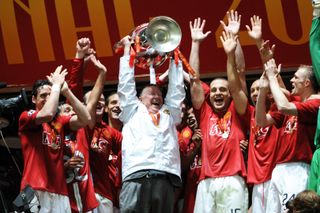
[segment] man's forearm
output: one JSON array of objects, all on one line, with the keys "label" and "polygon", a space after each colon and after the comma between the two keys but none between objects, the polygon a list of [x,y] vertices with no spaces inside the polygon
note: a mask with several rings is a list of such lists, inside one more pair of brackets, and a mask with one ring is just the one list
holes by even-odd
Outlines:
[{"label": "man's forearm", "polygon": [[277,106],[278,110],[285,114],[292,115],[297,115],[297,111],[295,105],[289,101],[282,91],[280,87],[277,79],[275,75],[274,77],[269,78],[271,93],[272,91],[273,98]]}]

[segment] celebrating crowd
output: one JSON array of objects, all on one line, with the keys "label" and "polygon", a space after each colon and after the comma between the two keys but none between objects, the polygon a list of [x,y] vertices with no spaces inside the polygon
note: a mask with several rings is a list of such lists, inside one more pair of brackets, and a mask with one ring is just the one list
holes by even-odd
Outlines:
[{"label": "celebrating crowd", "polygon": [[[312,65],[300,65],[291,80],[292,92],[287,90],[281,78],[281,65],[277,65],[273,46],[262,37],[262,19],[256,15],[250,17],[251,26],[247,25],[248,35],[255,41],[261,60],[262,75],[252,83],[248,92],[246,82],[244,54],[241,48],[239,34],[241,15],[236,11],[227,11],[228,23],[220,22],[224,29],[220,37],[226,56],[226,78],[214,78],[209,85],[201,81],[200,68],[200,45],[212,32],[204,32],[205,20],[197,18],[190,22],[190,31],[192,40],[189,63],[195,73],[187,74],[181,61],[174,56],[170,58],[168,71],[157,77],[156,84],[147,84],[138,95],[134,77],[135,67],[131,60],[134,39],[127,35],[120,42],[123,47],[123,55],[120,59],[117,93],[108,94],[106,98],[103,93],[107,69],[97,58],[88,38],[82,38],[76,41],[76,52],[72,67],[69,71],[60,66],[43,80],[39,80],[33,85],[32,98],[35,108],[22,113],[19,122],[19,132],[24,162],[21,191],[28,185],[35,189],[39,205],[31,205],[31,212],[128,212],[147,213],[194,212],[198,213],[221,212],[237,213],[242,212],[320,212],[320,179],[319,158],[320,123],[317,123],[320,103],[319,87],[320,79],[319,55],[320,47],[320,6],[314,2],[314,16],[310,38]],[[84,72],[90,63],[97,69],[97,78],[92,90],[84,94],[83,85]],[[62,104],[58,99],[61,95],[66,99]]]}]

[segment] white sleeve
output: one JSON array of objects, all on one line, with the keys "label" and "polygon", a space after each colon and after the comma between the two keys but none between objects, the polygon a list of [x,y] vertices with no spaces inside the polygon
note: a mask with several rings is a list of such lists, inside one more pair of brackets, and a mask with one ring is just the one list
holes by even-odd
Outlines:
[{"label": "white sleeve", "polygon": [[177,66],[172,58],[170,61],[169,73],[168,76],[169,81],[167,94],[165,98],[165,103],[170,110],[173,117],[175,123],[178,124],[181,122],[181,104],[185,98],[185,93],[183,75],[183,68],[182,63],[179,59],[178,65]]},{"label": "white sleeve", "polygon": [[139,102],[139,100],[136,95],[136,93],[137,95],[135,82],[134,77],[134,67],[129,67],[129,60],[130,56],[124,56],[120,58],[119,75],[119,80],[117,92],[119,97],[120,107],[121,111],[119,119],[124,123],[126,123],[137,109]]}]

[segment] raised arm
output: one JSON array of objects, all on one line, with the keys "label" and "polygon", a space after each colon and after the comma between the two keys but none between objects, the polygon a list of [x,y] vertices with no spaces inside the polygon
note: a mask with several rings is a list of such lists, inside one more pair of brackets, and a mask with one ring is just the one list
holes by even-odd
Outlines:
[{"label": "raised arm", "polygon": [[97,78],[94,86],[90,94],[89,98],[87,102],[87,110],[88,110],[90,114],[92,119],[91,120],[89,123],[89,126],[91,129],[94,128],[94,127],[96,123],[96,108],[100,98],[103,92],[105,80],[106,75],[107,71],[106,67],[98,60],[96,59],[95,55],[92,54],[88,59],[92,62],[99,74]]},{"label": "raised arm", "polygon": [[189,23],[192,41],[191,49],[190,54],[189,61],[190,65],[195,71],[196,75],[190,79],[190,86],[191,98],[193,106],[195,109],[199,109],[201,106],[205,98],[204,96],[204,92],[201,84],[200,77],[200,61],[199,59],[200,43],[212,32],[210,31],[203,33],[203,31],[205,24],[205,20],[201,21],[201,18],[196,18],[192,24],[191,20]]},{"label": "raised arm", "polygon": [[236,110],[238,114],[242,115],[246,112],[248,101],[247,97],[245,93],[242,88],[241,81],[240,83],[239,75],[236,69],[235,60],[235,51],[237,44],[237,37],[235,36],[230,32],[225,32],[225,30],[220,38],[220,39],[223,45],[225,52],[227,56],[227,72],[229,88],[230,92],[235,103]]},{"label": "raised arm", "polygon": [[211,33],[211,31],[207,31],[205,34],[203,31],[206,21],[207,20],[202,20],[201,22],[201,18],[196,18],[193,23],[190,20],[189,25],[191,34],[192,42],[190,54],[189,61],[190,66],[194,69],[196,73],[196,77],[200,77],[200,61],[199,57],[200,51],[200,45],[203,40]]},{"label": "raised arm", "polygon": [[181,105],[183,101],[185,98],[185,94],[183,78],[183,70],[182,63],[180,60],[177,66],[172,58],[171,60],[168,77],[169,79],[168,90],[165,99],[165,104],[170,108],[171,108],[172,115],[176,124],[179,124],[181,120]]},{"label": "raised arm", "polygon": [[[158,86],[162,86],[163,84],[167,82],[168,78],[168,74],[169,70],[168,68],[166,71],[159,76],[157,78],[156,83]],[[183,77],[185,81],[189,84],[190,84],[190,77],[188,72],[187,74],[187,72],[183,70]]]},{"label": "raised arm", "polygon": [[295,105],[296,104],[291,103],[282,91],[277,78],[277,74],[278,72],[276,64],[274,59],[272,59],[265,63],[264,67],[269,81],[271,91],[275,102],[279,111],[285,114],[290,115],[297,115],[297,109]]},{"label": "raised arm", "polygon": [[269,92],[269,82],[265,74],[266,73],[263,73],[259,81],[259,92],[256,105],[255,111],[255,121],[258,126],[263,127],[272,125],[274,122],[273,118],[268,114],[267,113],[266,101],[268,92]]},{"label": "raised arm", "polygon": [[263,41],[262,36],[262,20],[259,16],[255,15],[250,18],[251,25],[251,29],[249,25],[246,25],[246,26],[248,33],[249,37],[251,37],[255,42],[258,49],[259,51],[262,46]]},{"label": "raised arm", "polygon": [[[241,83],[242,89],[245,93],[247,96],[248,94],[245,75],[245,60],[242,48],[239,39],[237,39],[237,44],[235,52],[235,60],[236,68],[239,74],[239,78]],[[236,11],[231,10],[230,13],[228,10],[227,13],[228,25],[226,25],[221,19],[220,22],[226,32],[231,32],[234,36],[238,36],[240,28],[241,22],[241,15]]]},{"label": "raised arm", "polygon": [[84,127],[90,123],[91,117],[86,107],[72,92],[68,87],[67,83],[65,81],[61,89],[61,94],[67,99],[69,103],[72,107],[76,114],[77,115],[72,116],[69,123],[70,127],[72,130],[76,130],[80,128]]},{"label": "raised arm", "polygon": [[50,74],[47,78],[51,83],[52,84],[51,91],[51,92],[47,100],[42,108],[38,113],[36,119],[36,124],[39,124],[51,121],[54,117],[56,114],[58,106],[60,93],[61,88],[65,81],[65,76],[67,75],[67,71],[66,69],[62,70],[62,65],[61,65],[56,68],[54,72]]},{"label": "raised arm", "polygon": [[119,75],[119,80],[117,92],[119,96],[119,100],[121,111],[120,115],[120,119],[123,123],[127,122],[133,112],[133,108],[131,106],[136,105],[140,102],[139,101],[136,95],[136,86],[134,78],[134,67],[129,67],[130,49],[131,47],[130,36],[126,36],[120,41],[124,46],[124,53],[122,57],[120,58]]},{"label": "raised arm", "polygon": [[90,46],[91,42],[90,42],[89,38],[80,38],[76,43],[76,52],[75,57],[73,60],[71,71],[69,73],[68,85],[70,89],[78,99],[82,101],[83,99],[83,78],[85,69],[84,60],[84,59],[90,50]]}]

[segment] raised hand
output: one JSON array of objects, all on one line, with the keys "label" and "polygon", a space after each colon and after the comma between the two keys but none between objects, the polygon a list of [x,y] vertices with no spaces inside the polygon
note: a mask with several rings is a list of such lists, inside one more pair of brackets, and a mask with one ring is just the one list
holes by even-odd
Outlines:
[{"label": "raised hand", "polygon": [[120,40],[120,45],[121,43],[124,47],[124,55],[129,55],[130,51],[130,48],[132,43],[131,39],[132,40],[130,36],[128,35],[124,37]]},{"label": "raised hand", "polygon": [[89,38],[82,38],[78,40],[76,44],[76,58],[82,59],[83,58],[87,55],[90,48],[91,43]]},{"label": "raised hand", "polygon": [[277,66],[274,59],[273,58],[271,59],[264,64],[264,68],[266,73],[266,75],[268,78],[269,79],[273,77],[276,77],[278,75],[279,71],[277,68]]},{"label": "raised hand", "polygon": [[251,24],[251,29],[247,24],[246,27],[248,31],[248,35],[253,39],[256,41],[261,41],[262,39],[262,19],[258,16],[254,15],[254,16],[250,18]]},{"label": "raised hand", "polygon": [[240,29],[241,18],[241,14],[240,16],[237,11],[230,10],[232,11],[229,12],[228,10],[227,15],[228,21],[228,25],[226,25],[221,19],[220,22],[226,32],[230,32],[234,35],[237,35]]},{"label": "raised hand", "polygon": [[89,48],[84,58],[84,62],[86,65],[89,60],[90,62],[90,56],[92,55],[96,55],[96,51],[92,48]]},{"label": "raised hand", "polygon": [[65,81],[65,76],[68,74],[67,69],[62,70],[62,65],[61,65],[57,67],[54,72],[50,74],[47,78],[52,84],[52,85],[55,84],[60,85],[60,87],[62,86]]},{"label": "raised hand", "polygon": [[263,42],[261,47],[260,50],[259,50],[262,62],[265,63],[271,59],[273,58],[275,49],[275,45],[272,45],[270,49],[270,44],[269,40]]},{"label": "raised hand", "polygon": [[202,20],[202,22],[200,17],[199,17],[195,19],[193,23],[190,20],[189,24],[191,35],[192,41],[195,42],[200,42],[206,38],[211,32],[212,31],[208,31],[205,33],[203,33],[204,25],[205,27],[206,20]]},{"label": "raised hand", "polygon": [[96,68],[96,69],[100,71],[107,72],[107,70],[105,66],[95,57],[96,56],[92,54],[92,55],[89,56],[89,59],[93,64]]},{"label": "raised hand", "polygon": [[235,36],[233,33],[229,32],[226,32],[224,30],[222,36],[220,36],[220,39],[223,45],[225,52],[227,55],[235,52],[235,51],[237,44],[237,37],[239,36]]}]

